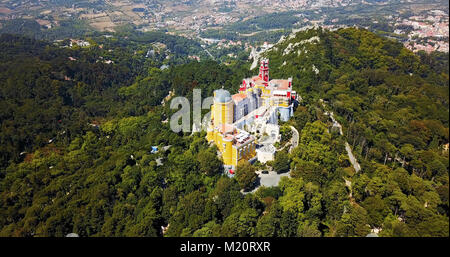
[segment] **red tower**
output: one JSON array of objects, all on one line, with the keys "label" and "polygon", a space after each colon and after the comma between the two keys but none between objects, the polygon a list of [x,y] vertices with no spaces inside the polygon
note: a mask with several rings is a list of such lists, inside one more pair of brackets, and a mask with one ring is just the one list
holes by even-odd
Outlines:
[{"label": "red tower", "polygon": [[291,98],[292,84],[292,78],[289,78],[288,81],[288,86],[287,97],[289,100],[289,102]]},{"label": "red tower", "polygon": [[259,76],[262,80],[266,82],[267,83],[263,83],[266,84],[266,86],[269,81],[269,60],[267,59],[262,59],[260,69]]},{"label": "red tower", "polygon": [[247,83],[246,79],[244,79],[242,84],[239,90],[241,91],[245,91],[247,87]]}]

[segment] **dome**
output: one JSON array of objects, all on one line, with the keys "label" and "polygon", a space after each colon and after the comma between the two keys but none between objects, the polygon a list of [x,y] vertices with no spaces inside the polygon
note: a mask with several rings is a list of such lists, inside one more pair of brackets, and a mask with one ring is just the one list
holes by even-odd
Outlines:
[{"label": "dome", "polygon": [[227,90],[221,89],[217,90],[216,89],[215,94],[214,101],[221,103],[226,103],[230,101],[231,101],[231,97],[230,93]]}]

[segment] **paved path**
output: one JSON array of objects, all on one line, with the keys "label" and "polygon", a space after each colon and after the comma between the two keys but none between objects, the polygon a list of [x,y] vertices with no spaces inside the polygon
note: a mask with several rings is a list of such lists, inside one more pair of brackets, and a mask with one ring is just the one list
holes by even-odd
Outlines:
[{"label": "paved path", "polygon": [[345,185],[349,188],[349,198],[351,202],[353,200],[352,193],[352,182],[346,179],[345,178],[344,176]]},{"label": "paved path", "polygon": [[345,142],[345,148],[348,154],[349,159],[354,168],[357,174],[361,169],[360,165],[354,156],[351,149],[350,144],[349,146],[348,142]]},{"label": "paved path", "polygon": [[[267,187],[271,187],[278,186],[280,179],[285,176],[290,177],[290,171],[285,173],[279,174],[278,174],[274,171],[269,171],[269,174],[262,174],[261,171],[257,171],[258,179],[259,179],[259,183],[252,191],[246,192],[242,190],[240,191],[244,194],[253,193],[257,191],[259,187],[263,186]],[[299,140],[299,134],[298,130],[294,128],[296,127],[291,126],[290,127],[293,132],[293,134],[291,140],[291,145],[289,151],[290,152],[296,147],[298,146]],[[269,137],[264,139],[261,143],[262,144],[273,143],[273,138]]]},{"label": "paved path", "polygon": [[[357,174],[361,169],[360,165],[355,157],[352,152],[352,150],[350,146],[346,140],[345,144],[345,148],[346,150],[350,161],[353,166],[353,167],[355,170]],[[333,112],[331,112],[325,111],[324,114],[327,115],[331,118],[333,122],[333,126],[338,127],[340,135],[343,136],[342,126],[334,117],[334,116]],[[325,103],[322,101],[321,101],[323,106],[325,107]]]},{"label": "paved path", "polygon": [[[214,56],[205,48],[207,47],[204,47],[201,43],[200,45],[205,52],[214,60],[215,60]],[[204,41],[204,39],[198,36],[196,37],[202,41]]]},{"label": "paved path", "polygon": [[203,48],[208,55],[213,59],[211,60],[215,60],[214,56],[205,48]]},{"label": "paved path", "polygon": [[293,133],[291,140],[291,146],[289,150],[289,152],[290,154],[292,150],[298,146],[299,140],[299,133],[295,127],[291,126],[290,127]]}]

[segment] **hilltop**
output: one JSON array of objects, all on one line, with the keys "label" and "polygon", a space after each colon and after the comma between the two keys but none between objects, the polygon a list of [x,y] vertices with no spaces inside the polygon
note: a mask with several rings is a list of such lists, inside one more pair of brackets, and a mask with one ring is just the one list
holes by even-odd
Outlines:
[{"label": "hilltop", "polygon": [[[95,62],[105,52],[96,48],[60,48],[46,42],[7,35],[0,38],[2,48],[1,59],[10,61],[0,66],[0,104],[9,108],[1,113],[1,143],[3,151],[15,153],[4,157],[0,174],[0,236],[63,236],[73,232],[83,236],[270,236],[277,237],[300,236],[365,236],[373,230],[381,236],[448,236],[449,184],[448,140],[449,134],[448,55],[415,54],[396,42],[362,29],[349,28],[333,31],[314,29],[292,34],[261,55],[270,59],[271,77],[293,77],[293,87],[303,98],[288,124],[299,131],[298,146],[276,162],[291,169],[291,178],[283,177],[277,187],[260,188],[254,193],[241,195],[241,184],[221,173],[222,161],[216,156],[217,148],[209,146],[205,133],[173,133],[164,121],[174,113],[167,104],[161,107],[161,101],[167,95],[192,97],[192,88],[201,88],[207,97],[220,87],[235,92],[244,78],[252,75],[249,62],[238,61],[227,66],[211,61],[188,61],[189,50],[172,62],[169,69],[160,70],[163,60],[147,61],[141,43],[115,39],[111,43],[103,42],[104,47],[114,45],[113,63]],[[347,156],[346,141],[362,168],[357,172]],[[331,111],[344,130],[341,136],[330,116]],[[28,153],[21,155],[15,141]],[[29,49],[25,55],[21,49]]]}]

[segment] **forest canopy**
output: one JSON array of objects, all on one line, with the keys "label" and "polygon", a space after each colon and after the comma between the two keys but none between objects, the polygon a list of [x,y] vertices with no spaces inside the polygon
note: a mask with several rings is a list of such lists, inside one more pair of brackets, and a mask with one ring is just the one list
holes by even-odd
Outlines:
[{"label": "forest canopy", "polygon": [[[188,61],[187,56],[198,48],[181,39],[169,37],[165,41],[173,56],[168,69],[160,69],[161,65],[167,64],[165,52],[148,46],[160,36],[145,35],[137,39],[130,35],[115,36],[111,39],[92,36],[90,48],[67,48],[26,37],[4,34],[0,36],[0,207],[0,236],[62,236],[73,232],[83,236],[225,236],[301,237],[332,236],[342,237],[365,236],[373,229],[380,229],[380,236],[449,236],[449,159],[444,147],[449,138],[449,110],[448,55],[412,53],[399,43],[360,29],[349,28],[333,31],[319,29],[300,32],[276,46],[266,57],[270,58],[271,77],[293,77],[293,86],[302,98],[289,124],[299,131],[299,146],[276,161],[277,170],[284,172],[289,168],[291,177],[283,177],[277,187],[261,187],[254,193],[241,194],[241,190],[253,182],[255,167],[245,164],[246,172],[239,178],[230,178],[222,173],[222,162],[215,148],[206,141],[204,132],[191,134],[173,133],[165,121],[174,111],[161,101],[172,91],[174,95],[192,97],[192,89],[200,88],[204,97],[220,86],[235,92],[244,77],[254,73],[247,62],[239,61],[228,66],[212,61]],[[361,171],[355,171],[346,154],[345,141],[349,144],[361,165]],[[326,112],[333,112],[343,127],[343,135],[336,133]],[[155,50],[154,58],[145,57],[148,50]],[[189,44],[182,52],[176,45]],[[295,51],[284,51],[295,44]],[[159,151],[151,152],[154,145]]]}]

